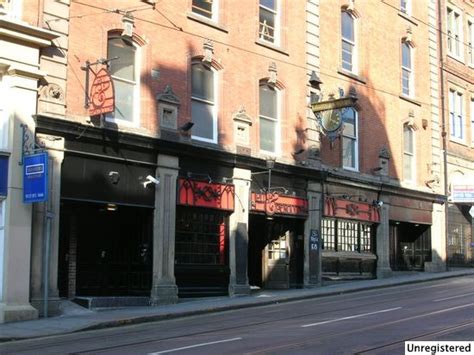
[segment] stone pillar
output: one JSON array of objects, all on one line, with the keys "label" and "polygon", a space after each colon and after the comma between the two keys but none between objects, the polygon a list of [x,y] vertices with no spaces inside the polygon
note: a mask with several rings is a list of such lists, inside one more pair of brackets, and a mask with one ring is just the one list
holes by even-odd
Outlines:
[{"label": "stone pillar", "polygon": [[153,235],[153,270],[152,287],[150,301],[152,305],[177,303],[178,299],[178,290],[175,279],[174,272],[175,246],[176,203],[176,198],[177,180],[179,168],[179,158],[166,155],[158,155],[158,166],[156,170],[156,177],[160,179],[160,183],[155,186],[155,205]]},{"label": "stone pillar", "polygon": [[305,223],[304,242],[304,287],[309,288],[321,286],[322,280],[322,263],[321,240],[322,196],[322,184],[318,182],[309,182],[308,187],[307,196],[309,204],[309,214]]},{"label": "stone pillar", "polygon": [[389,237],[390,239],[389,217],[390,207],[388,203],[388,198],[380,198],[383,204],[380,208],[380,223],[377,228],[376,233],[376,239],[377,268],[376,272],[377,278],[383,278],[390,277],[392,274],[389,257],[390,255],[390,244]]},{"label": "stone pillar", "polygon": [[50,135],[38,134],[36,140],[39,146],[43,147],[47,150],[49,157],[49,169],[48,173],[49,177],[48,186],[49,192],[48,201],[43,203],[38,203],[33,206],[32,245],[31,278],[30,282],[31,286],[31,303],[43,316],[44,298],[44,282],[43,277],[45,241],[47,230],[47,218],[51,218],[50,229],[49,262],[48,293],[48,316],[60,314],[59,305],[60,301],[57,283],[58,277],[59,235],[61,169],[62,164],[64,157],[64,138]]},{"label": "stone pillar", "polygon": [[425,272],[441,272],[446,271],[446,240],[447,236],[445,234],[445,209],[447,208],[447,204],[442,204],[434,203],[433,206],[432,218],[431,235],[432,257],[432,262],[425,262]]},{"label": "stone pillar", "polygon": [[249,206],[251,174],[250,170],[234,168],[233,173],[233,181],[235,188],[235,208],[234,212],[230,217],[229,254],[230,271],[229,290],[229,296],[247,295],[251,293],[248,279],[248,249],[249,237],[248,233],[249,213]]},{"label": "stone pillar", "polygon": [[37,318],[38,312],[30,303],[30,275],[31,243],[32,205],[23,203],[23,166],[18,164],[21,160],[21,153],[23,131],[21,125],[25,123],[31,141],[35,127],[35,123],[32,116],[36,113],[37,78],[28,77],[12,71],[11,75],[3,78],[4,84],[8,87],[7,92],[8,101],[6,111],[8,115],[7,149],[11,149],[11,154],[9,160],[9,167],[7,189],[7,196],[4,202],[4,234],[0,242],[0,323],[25,320]]}]

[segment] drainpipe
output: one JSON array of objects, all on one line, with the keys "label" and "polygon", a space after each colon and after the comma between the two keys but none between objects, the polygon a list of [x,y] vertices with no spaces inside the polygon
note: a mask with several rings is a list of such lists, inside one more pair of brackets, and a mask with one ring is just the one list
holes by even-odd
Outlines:
[{"label": "drainpipe", "polygon": [[441,132],[443,155],[443,166],[444,194],[446,198],[445,215],[445,248],[446,258],[445,262],[446,266],[446,270],[448,270],[448,199],[448,174],[447,151],[447,141],[445,105],[445,96],[444,73],[444,66],[443,68],[444,61],[443,57],[444,53],[443,48],[442,23],[442,7],[441,0],[437,0],[438,24],[438,32],[439,54],[439,66],[440,88],[440,95],[441,100],[440,104],[441,108]]}]

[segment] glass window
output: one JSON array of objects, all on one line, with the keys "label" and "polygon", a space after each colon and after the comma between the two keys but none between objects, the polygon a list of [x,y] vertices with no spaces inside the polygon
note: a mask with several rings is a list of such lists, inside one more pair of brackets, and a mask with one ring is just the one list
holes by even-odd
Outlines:
[{"label": "glass window", "polygon": [[260,0],[259,5],[259,38],[272,43],[278,44],[279,21],[278,8],[278,0]]},{"label": "glass window", "polygon": [[278,94],[275,88],[265,85],[260,85],[259,106],[260,138],[260,149],[267,152],[276,153],[277,151],[278,114],[277,116],[278,106],[277,102],[278,100]]},{"label": "glass window", "polygon": [[120,38],[109,38],[108,45],[108,58],[118,58],[110,61],[110,72],[114,82],[115,100],[115,112],[111,115],[107,115],[108,118],[112,118],[135,123],[138,119],[139,106],[138,108],[139,84],[139,78],[137,62],[137,48],[131,43]]},{"label": "glass window", "polygon": [[413,93],[411,91],[412,83],[412,67],[411,48],[408,43],[402,43],[402,94],[409,96]]},{"label": "glass window", "polygon": [[175,246],[175,255],[177,264],[195,264],[222,265],[226,263],[227,226],[225,216],[222,212],[214,211],[198,211],[189,207],[185,208],[179,208],[177,212]]},{"label": "glass window", "polygon": [[406,125],[404,125],[403,132],[404,147],[403,154],[403,161],[404,167],[403,172],[404,180],[409,181],[414,181],[415,160],[414,141],[414,135],[412,129]]},{"label": "glass window", "polygon": [[217,143],[217,125],[215,91],[215,73],[212,69],[205,66],[201,63],[196,63],[192,65],[192,93],[191,114],[192,120],[195,124],[193,127],[193,138],[196,139],[214,143]]},{"label": "glass window", "polygon": [[218,2],[218,0],[193,0],[192,3],[192,12],[201,16],[205,17],[209,19],[216,20],[217,16]]},{"label": "glass window", "polygon": [[341,219],[337,219],[323,218],[321,222],[321,226],[323,242],[323,249],[327,251],[370,253],[373,253],[372,232],[372,226],[366,223]]},{"label": "glass window", "polygon": [[354,60],[355,44],[354,23],[354,19],[352,15],[347,12],[343,11],[341,15],[341,26],[342,48],[342,68],[350,71],[354,71]]},{"label": "glass window", "polygon": [[463,95],[460,93],[450,89],[449,96],[449,103],[450,125],[451,125],[450,134],[451,138],[463,140],[464,138],[464,127],[463,104]]},{"label": "glass window", "polygon": [[358,168],[358,130],[357,113],[354,108],[349,108],[342,111],[342,117],[344,126],[343,128],[342,151],[342,156],[343,168],[355,170],[359,169]]},{"label": "glass window", "polygon": [[462,57],[462,48],[463,50],[462,41],[462,22],[461,15],[452,9],[448,7],[447,12],[448,17],[447,22],[447,26],[448,34],[447,32],[448,49],[448,53],[457,57]]},{"label": "glass window", "polygon": [[410,15],[411,5],[411,1],[409,0],[400,0],[400,11],[408,15]]},{"label": "glass window", "polygon": [[470,106],[471,124],[471,142],[474,146],[474,98],[471,98]]}]

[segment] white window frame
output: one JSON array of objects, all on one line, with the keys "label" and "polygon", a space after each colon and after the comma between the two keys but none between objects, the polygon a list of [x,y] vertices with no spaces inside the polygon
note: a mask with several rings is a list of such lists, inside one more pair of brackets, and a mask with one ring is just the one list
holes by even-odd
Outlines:
[{"label": "white window frame", "polygon": [[195,12],[194,9],[193,1],[191,1],[191,12],[195,15],[201,17],[206,20],[215,22],[217,23],[218,22],[219,14],[219,0],[212,0],[211,11],[211,17],[208,17],[198,13],[199,12]]},{"label": "white window frame", "polygon": [[470,102],[470,108],[471,126],[471,145],[474,146],[474,96],[472,96]]},{"label": "white window frame", "polygon": [[[6,150],[8,146],[8,138],[9,124],[7,104],[7,100],[0,99],[0,150]],[[4,98],[8,97],[7,90],[3,79],[3,75],[0,73],[0,97]]]},{"label": "white window frame", "polygon": [[[261,125],[260,123],[262,118],[271,121],[276,122],[275,129],[275,138],[274,136],[275,144],[275,150],[274,152],[262,149],[260,139],[260,131],[259,134],[259,150],[262,155],[276,157],[280,156],[281,152],[281,100],[282,94],[280,89],[273,87],[276,93],[276,118],[265,116],[262,115],[260,111],[260,104],[258,112],[259,116],[259,128]],[[259,104],[260,102],[260,86],[270,86],[266,83],[260,83],[259,88]]]},{"label": "white window frame", "polygon": [[[211,109],[213,123],[212,126],[212,137],[211,139],[194,135],[191,136],[192,139],[204,142],[216,144],[218,143],[218,114],[217,116],[218,108],[218,72],[211,66],[207,68],[212,71],[213,77],[213,85],[214,101],[211,101],[196,97],[192,95],[192,88],[191,91],[191,102],[192,100],[199,102],[207,104],[212,106],[212,111]],[[191,64],[191,74],[192,72],[192,66],[199,64],[204,65],[200,62],[196,61]],[[193,122],[192,114],[191,119]],[[192,102],[191,103],[192,108]]]},{"label": "white window frame", "polygon": [[[112,81],[118,81],[130,84],[134,84],[133,96],[133,116],[131,120],[126,120],[115,117],[115,112],[110,114],[106,114],[106,121],[116,123],[121,126],[129,126],[138,127],[140,124],[140,87],[141,83],[140,79],[141,73],[141,48],[136,42],[131,42],[135,49],[135,73],[134,73],[136,80],[134,81],[129,80],[117,77],[111,75]],[[112,39],[121,38],[117,35],[112,35],[108,37],[108,41]]]},{"label": "white window frame", "polygon": [[6,203],[4,199],[0,198],[0,299],[3,299],[3,277],[4,273],[3,264],[3,256],[5,252],[4,248],[5,246],[4,238],[5,238],[4,226],[5,224]]},{"label": "white window frame", "polygon": [[[341,153],[342,165],[343,169],[353,171],[359,171],[359,122],[358,124],[359,119],[357,110],[353,108],[347,108],[347,110],[353,110],[354,114],[354,136],[346,134],[344,127],[342,131],[341,149]],[[344,140],[349,140],[354,141],[354,166],[348,166],[344,165]],[[344,125],[344,121],[343,124]]]},{"label": "white window frame", "polygon": [[[280,0],[275,0],[275,9],[271,9],[260,4],[260,0],[259,1],[259,19],[258,32],[260,40],[271,44],[279,47],[281,40],[281,21]],[[260,13],[261,9],[274,13],[274,24],[275,22],[273,42],[264,38],[261,27],[260,18]]]},{"label": "white window frame", "polygon": [[464,125],[465,127],[464,106],[464,97],[463,93],[458,91],[454,89],[450,89],[448,97],[449,103],[449,111],[450,133],[450,140],[459,142],[463,143],[465,140],[465,132]]},{"label": "white window frame", "polygon": [[[416,148],[415,133],[414,129],[407,124],[403,124],[403,146],[402,144],[403,149],[403,180],[410,183],[414,183],[416,175]],[[408,130],[410,133],[411,143],[413,151],[409,151],[405,150],[405,130]],[[410,159],[410,167],[411,175],[407,177],[407,173],[405,170],[405,165],[406,159]]]},{"label": "white window frame", "polygon": [[5,14],[7,18],[16,19],[21,19],[22,13],[22,0],[3,0],[6,2],[6,6],[4,8],[0,8],[0,16]]},{"label": "white window frame", "polygon": [[468,49],[468,62],[469,66],[474,67],[474,17],[470,17],[468,20],[468,29],[467,27],[468,33],[468,45],[467,43]]},{"label": "white window frame", "polygon": [[[414,49],[409,42],[402,41],[402,56],[401,60],[402,64],[401,66],[402,74],[402,94],[405,96],[410,97],[414,97],[414,84],[413,61],[414,57],[413,53]],[[403,65],[403,49],[406,45],[409,51],[410,67],[407,67]],[[408,78],[408,93],[407,93],[403,90],[405,90],[403,83],[404,77],[404,73],[408,74],[407,80]]]},{"label": "white window frame", "polygon": [[447,42],[448,55],[462,61],[464,56],[463,30],[463,21],[462,12],[451,6],[447,6]]},{"label": "white window frame", "polygon": [[[340,28],[341,32],[341,68],[346,71],[353,73],[357,73],[358,69],[357,52],[358,52],[357,45],[357,19],[352,12],[344,10],[341,13],[341,24]],[[353,41],[347,38],[343,37],[342,31],[343,23],[342,24],[343,18],[343,13],[349,15],[352,20],[352,29],[354,36]],[[352,49],[351,56],[351,69],[345,68],[343,62],[343,43],[346,43],[350,45]]]},{"label": "white window frame", "polygon": [[405,14],[409,16],[411,16],[412,7],[412,3],[411,0],[400,0],[400,11]]}]

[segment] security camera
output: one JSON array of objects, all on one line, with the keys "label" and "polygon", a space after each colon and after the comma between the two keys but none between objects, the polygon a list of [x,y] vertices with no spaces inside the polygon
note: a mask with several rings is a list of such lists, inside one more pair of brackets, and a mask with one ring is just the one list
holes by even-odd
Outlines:
[{"label": "security camera", "polygon": [[148,175],[143,183],[143,186],[146,188],[149,184],[154,183],[152,184],[158,185],[160,182],[160,180],[150,175]]}]

